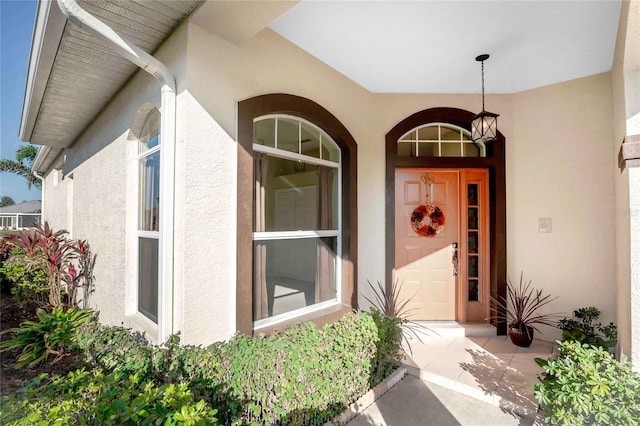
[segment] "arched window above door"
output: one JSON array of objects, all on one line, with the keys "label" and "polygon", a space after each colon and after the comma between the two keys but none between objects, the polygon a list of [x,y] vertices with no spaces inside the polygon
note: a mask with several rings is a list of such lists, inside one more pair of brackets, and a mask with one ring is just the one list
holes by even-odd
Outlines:
[{"label": "arched window above door", "polygon": [[484,144],[480,143],[476,143],[471,140],[471,133],[467,130],[463,128],[452,124],[442,123],[429,123],[415,128],[406,133],[397,140],[397,157],[486,157],[486,148]]}]

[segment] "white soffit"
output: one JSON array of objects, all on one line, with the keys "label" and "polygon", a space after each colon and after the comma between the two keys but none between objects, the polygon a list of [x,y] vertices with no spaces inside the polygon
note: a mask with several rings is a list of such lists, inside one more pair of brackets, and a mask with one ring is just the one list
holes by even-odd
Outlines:
[{"label": "white soffit", "polygon": [[[38,8],[31,52],[22,118],[19,137],[23,140],[37,144],[60,148],[69,147],[139,68],[114,52],[108,44],[67,21],[60,11],[55,0],[43,0]],[[78,0],[81,6],[146,51],[152,53],[166,40],[175,29],[199,4],[199,0]]]},{"label": "white soffit", "polygon": [[617,0],[592,1],[471,1],[302,1],[269,26],[273,30],[370,91],[382,93],[480,93],[480,64],[474,60],[477,55],[487,53],[492,56],[485,64],[486,93],[513,93],[599,73],[610,71],[612,66],[621,2]]}]

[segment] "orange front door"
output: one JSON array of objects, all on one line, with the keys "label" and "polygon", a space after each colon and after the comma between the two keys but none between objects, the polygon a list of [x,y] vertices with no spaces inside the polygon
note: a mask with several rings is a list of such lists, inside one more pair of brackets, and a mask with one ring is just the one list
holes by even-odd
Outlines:
[{"label": "orange front door", "polygon": [[[455,320],[457,316],[456,302],[457,282],[452,259],[452,244],[459,242],[459,172],[428,169],[397,169],[395,177],[395,256],[394,279],[402,284],[402,299],[411,299],[407,307],[412,310],[412,319],[421,320]],[[411,219],[414,212],[421,205],[437,206],[443,213],[445,222],[442,229],[435,236],[422,236],[417,233],[412,225]],[[422,225],[426,224],[429,220],[423,220]]]}]

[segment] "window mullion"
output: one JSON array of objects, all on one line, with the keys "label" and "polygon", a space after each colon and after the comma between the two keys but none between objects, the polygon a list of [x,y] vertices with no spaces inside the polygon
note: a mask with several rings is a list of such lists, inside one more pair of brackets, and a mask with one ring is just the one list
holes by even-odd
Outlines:
[{"label": "window mullion", "polygon": [[339,236],[339,230],[320,230],[316,231],[277,231],[257,232],[253,232],[253,239],[257,241],[284,239],[299,239],[318,238],[335,237]]}]

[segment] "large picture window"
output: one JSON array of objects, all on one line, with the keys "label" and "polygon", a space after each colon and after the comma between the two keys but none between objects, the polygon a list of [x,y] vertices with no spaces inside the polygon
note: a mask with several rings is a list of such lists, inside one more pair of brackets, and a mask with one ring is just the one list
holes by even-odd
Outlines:
[{"label": "large picture window", "polygon": [[139,169],[138,198],[139,207],[138,228],[138,290],[137,294],[138,306],[138,311],[156,323],[158,319],[158,268],[160,204],[159,192],[160,180],[160,136],[159,132],[160,114],[156,109],[146,119],[139,139],[137,160]]},{"label": "large picture window", "polygon": [[302,119],[286,115],[269,115],[254,119],[253,156],[254,166],[253,283],[253,313],[254,327],[259,328],[317,309],[340,302],[340,294],[341,212],[341,153],[337,144],[320,128]]}]

